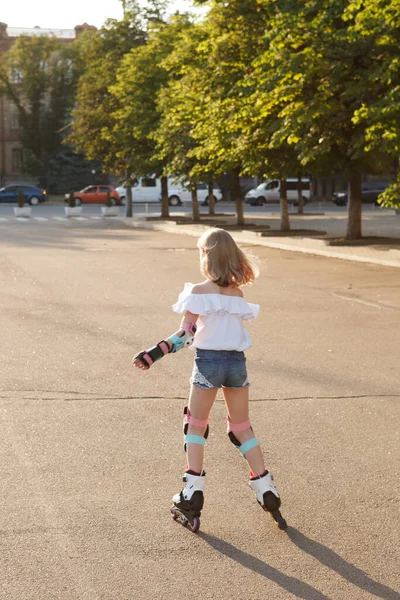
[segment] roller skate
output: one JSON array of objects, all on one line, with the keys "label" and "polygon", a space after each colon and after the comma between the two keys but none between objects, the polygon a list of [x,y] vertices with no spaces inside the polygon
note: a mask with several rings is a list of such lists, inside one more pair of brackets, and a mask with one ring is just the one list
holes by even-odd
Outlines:
[{"label": "roller skate", "polygon": [[287,530],[287,524],[280,511],[281,501],[275,485],[273,483],[273,477],[267,470],[263,475],[257,476],[253,476],[250,478],[249,485],[256,495],[256,499],[260,505],[265,511],[270,513],[273,518],[278,525],[279,529],[283,530]]},{"label": "roller skate", "polygon": [[200,526],[200,517],[204,502],[205,472],[203,471],[199,474],[194,474],[192,470],[187,470],[183,479],[186,485],[182,491],[174,495],[173,500],[174,503],[171,509],[172,518],[180,523],[194,533],[197,532]]}]

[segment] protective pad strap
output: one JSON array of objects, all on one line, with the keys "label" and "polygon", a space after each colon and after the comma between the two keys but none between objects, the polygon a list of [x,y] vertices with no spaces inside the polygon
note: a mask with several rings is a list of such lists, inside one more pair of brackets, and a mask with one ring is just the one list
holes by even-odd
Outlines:
[{"label": "protective pad strap", "polygon": [[[208,438],[209,432],[208,420],[203,420],[197,419],[192,416],[188,407],[185,407],[184,410],[183,431],[184,429],[184,451],[186,452],[187,448],[186,447],[187,443],[193,443],[197,444],[204,445],[207,438]],[[200,427],[207,427],[203,436],[188,434],[188,433],[189,424]],[[192,441],[197,440],[199,441]]]},{"label": "protective pad strap", "polygon": [[243,443],[239,448],[240,451],[243,456],[250,450],[258,446],[259,444],[256,438],[255,437]]},{"label": "protective pad strap", "polygon": [[232,422],[228,416],[227,419],[227,434],[231,431],[243,431],[251,428],[249,421],[246,421],[239,424],[233,423]]},{"label": "protective pad strap", "polygon": [[184,436],[185,447],[186,449],[186,444],[195,444],[204,446],[206,442],[206,439],[202,436],[188,434]]},{"label": "protective pad strap", "polygon": [[196,332],[197,328],[195,323],[185,323],[184,320],[182,320],[180,325],[180,329],[186,332],[191,336],[194,336]]},{"label": "protective pad strap", "polygon": [[206,427],[208,423],[208,419],[204,420],[197,419],[193,417],[192,416],[188,407],[185,407],[184,412],[184,424],[189,423],[195,426],[204,427]]},{"label": "protective pad strap", "polygon": [[182,332],[182,334],[180,335],[174,334],[167,338],[172,344],[172,348],[171,352],[176,352],[183,348],[185,345],[185,343],[189,336],[188,336],[186,332]]},{"label": "protective pad strap", "polygon": [[160,359],[171,351],[168,344],[164,339],[155,346],[137,356],[142,360],[144,360],[149,363],[149,367],[156,361]]}]

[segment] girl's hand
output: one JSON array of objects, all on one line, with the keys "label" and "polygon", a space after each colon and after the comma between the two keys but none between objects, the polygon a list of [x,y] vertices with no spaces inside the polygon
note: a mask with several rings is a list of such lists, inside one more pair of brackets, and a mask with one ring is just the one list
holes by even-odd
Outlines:
[{"label": "girl's hand", "polygon": [[132,360],[132,365],[143,370],[148,370],[150,367],[146,365],[138,358],[137,359],[137,354]]}]

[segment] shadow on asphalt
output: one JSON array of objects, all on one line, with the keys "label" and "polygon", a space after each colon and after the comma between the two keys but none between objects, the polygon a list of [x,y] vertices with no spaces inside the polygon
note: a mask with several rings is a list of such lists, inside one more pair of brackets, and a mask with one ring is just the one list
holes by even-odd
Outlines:
[{"label": "shadow on asphalt", "polygon": [[[294,527],[288,527],[286,534],[292,542],[301,550],[311,556],[358,588],[385,600],[400,600],[400,594],[388,587],[372,579],[362,570],[344,559],[328,547],[306,536]],[[217,551],[256,573],[272,581],[296,597],[306,600],[329,600],[328,597],[310,585],[296,578],[287,575],[257,558],[237,548],[224,540],[200,531],[197,535]]]},{"label": "shadow on asphalt", "polygon": [[400,594],[393,590],[387,586],[373,580],[362,570],[344,559],[334,551],[320,543],[312,539],[307,537],[298,530],[294,528],[289,527],[287,531],[287,535],[296,546],[303,551],[318,560],[319,562],[337,573],[352,584],[367,592],[385,600],[400,600]]},{"label": "shadow on asphalt", "polygon": [[306,600],[329,600],[329,598],[310,585],[294,577],[289,576],[248,553],[242,551],[231,544],[219,538],[200,531],[197,535],[213,548],[236,562],[258,574],[272,581],[287,591],[294,596]]}]

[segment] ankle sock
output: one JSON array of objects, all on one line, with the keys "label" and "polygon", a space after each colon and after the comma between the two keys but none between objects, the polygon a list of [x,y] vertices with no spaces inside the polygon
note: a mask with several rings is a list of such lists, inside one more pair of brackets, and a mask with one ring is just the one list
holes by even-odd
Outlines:
[{"label": "ankle sock", "polygon": [[265,470],[262,474],[258,475],[251,470],[250,471],[250,479],[253,480],[263,477],[268,474],[268,470]]},{"label": "ankle sock", "polygon": [[[192,475],[199,476],[203,473],[202,472],[198,472],[191,469],[187,469],[186,472],[187,473]],[[204,474],[204,471],[203,472]]]}]

